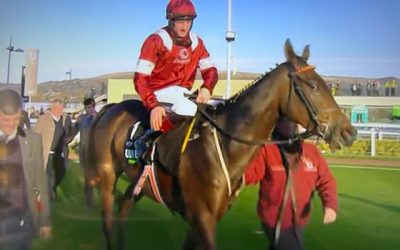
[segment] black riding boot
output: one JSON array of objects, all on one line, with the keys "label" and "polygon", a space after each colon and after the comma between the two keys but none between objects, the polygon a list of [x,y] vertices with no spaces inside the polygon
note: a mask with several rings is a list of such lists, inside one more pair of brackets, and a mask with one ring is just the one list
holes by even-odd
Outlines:
[{"label": "black riding boot", "polygon": [[146,154],[149,148],[152,147],[154,140],[159,137],[162,133],[161,131],[153,131],[152,129],[148,129],[144,134],[137,139],[136,139],[134,143],[135,149],[135,158],[139,160],[139,159],[145,162],[146,164],[149,161],[145,159],[147,158],[149,159]]}]

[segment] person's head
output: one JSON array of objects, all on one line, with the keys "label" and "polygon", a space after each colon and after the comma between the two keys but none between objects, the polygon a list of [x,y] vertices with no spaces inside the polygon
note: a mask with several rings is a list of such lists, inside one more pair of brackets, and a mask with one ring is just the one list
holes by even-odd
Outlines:
[{"label": "person's head", "polygon": [[168,25],[174,32],[176,36],[181,38],[186,37],[189,33],[192,27],[193,21],[197,15],[195,8],[193,4],[190,0],[170,0],[167,6],[166,11],[166,17],[169,22]]},{"label": "person's head", "polygon": [[64,109],[63,102],[59,99],[54,99],[52,102],[51,106],[50,111],[54,116],[59,117],[63,114]]},{"label": "person's head", "polygon": [[17,129],[20,123],[22,112],[22,104],[20,95],[15,91],[11,89],[0,90],[0,129],[4,134],[10,135],[14,133]]},{"label": "person's head", "polygon": [[84,105],[84,109],[85,107],[86,114],[91,115],[92,115],[96,112],[95,107],[95,100],[92,98],[86,98],[83,103]]},{"label": "person's head", "polygon": [[[277,140],[285,140],[292,139],[296,136],[295,135],[299,133],[299,128],[298,124],[290,120],[286,117],[280,117],[278,121],[277,122],[276,126],[272,133],[272,139]],[[291,144],[284,144],[283,147],[286,152],[292,153],[296,153],[301,152],[302,145],[302,141],[301,139],[293,141]]]},{"label": "person's head", "polygon": [[297,132],[298,127],[296,123],[290,120],[286,117],[281,117],[277,122],[276,126],[272,134],[272,137],[275,139],[281,139],[283,140],[288,139],[293,137]]}]

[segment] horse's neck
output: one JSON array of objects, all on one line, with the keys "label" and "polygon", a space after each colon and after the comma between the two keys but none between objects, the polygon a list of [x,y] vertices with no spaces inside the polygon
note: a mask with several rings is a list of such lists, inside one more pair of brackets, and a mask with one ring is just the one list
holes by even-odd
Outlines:
[{"label": "horse's neck", "polygon": [[271,130],[275,124],[276,119],[278,118],[280,103],[287,94],[283,93],[281,86],[285,84],[282,75],[285,73],[281,70],[277,70],[272,72],[268,75],[242,93],[238,98],[228,104],[224,114],[222,114],[220,118],[225,129],[232,134],[250,140],[264,140],[268,138]]},{"label": "horse's neck", "polygon": [[[275,79],[265,78],[263,81],[252,87],[242,94],[236,101],[229,104],[226,108],[226,112],[219,117],[223,125],[223,129],[229,133],[237,137],[252,141],[258,141],[267,140],[278,116],[279,100],[278,87]],[[259,150],[261,146],[243,144],[235,141],[227,137],[221,137],[223,150],[226,156],[231,176],[240,176],[250,161]]]}]

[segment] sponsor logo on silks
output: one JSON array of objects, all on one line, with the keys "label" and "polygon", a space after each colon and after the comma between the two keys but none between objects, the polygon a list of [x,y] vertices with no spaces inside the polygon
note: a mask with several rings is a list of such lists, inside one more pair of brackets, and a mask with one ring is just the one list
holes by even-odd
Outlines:
[{"label": "sponsor logo on silks", "polygon": [[308,172],[313,172],[317,171],[316,167],[314,165],[311,160],[305,157],[302,157],[302,160],[304,164],[304,170]]},{"label": "sponsor logo on silks", "polygon": [[182,64],[186,64],[189,63],[190,59],[190,55],[188,50],[185,48],[183,48],[179,50],[178,55],[179,57],[174,60],[174,63]]},{"label": "sponsor logo on silks", "polygon": [[283,164],[271,164],[270,170],[271,169],[273,171],[285,171],[285,168]]}]

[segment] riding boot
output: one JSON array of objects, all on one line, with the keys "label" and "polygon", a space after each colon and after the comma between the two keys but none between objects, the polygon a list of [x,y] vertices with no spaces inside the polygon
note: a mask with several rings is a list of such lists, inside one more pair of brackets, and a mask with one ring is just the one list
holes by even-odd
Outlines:
[{"label": "riding boot", "polygon": [[145,159],[148,158],[146,154],[148,150],[152,145],[155,139],[159,137],[162,133],[161,131],[155,131],[151,129],[149,129],[145,131],[145,133],[134,142],[135,150],[135,158],[143,161],[147,164],[149,160]]},{"label": "riding boot", "polygon": [[162,134],[167,132],[175,127],[175,123],[179,121],[179,119],[183,119],[184,118],[179,116],[172,114],[174,113],[168,113],[168,114],[165,118],[164,116],[163,122],[159,131],[155,131],[151,129],[146,130],[144,134],[137,139],[136,139],[134,143],[135,151],[135,158],[147,164],[148,163],[150,162],[150,157],[146,154],[148,150],[153,144],[154,141]]}]

